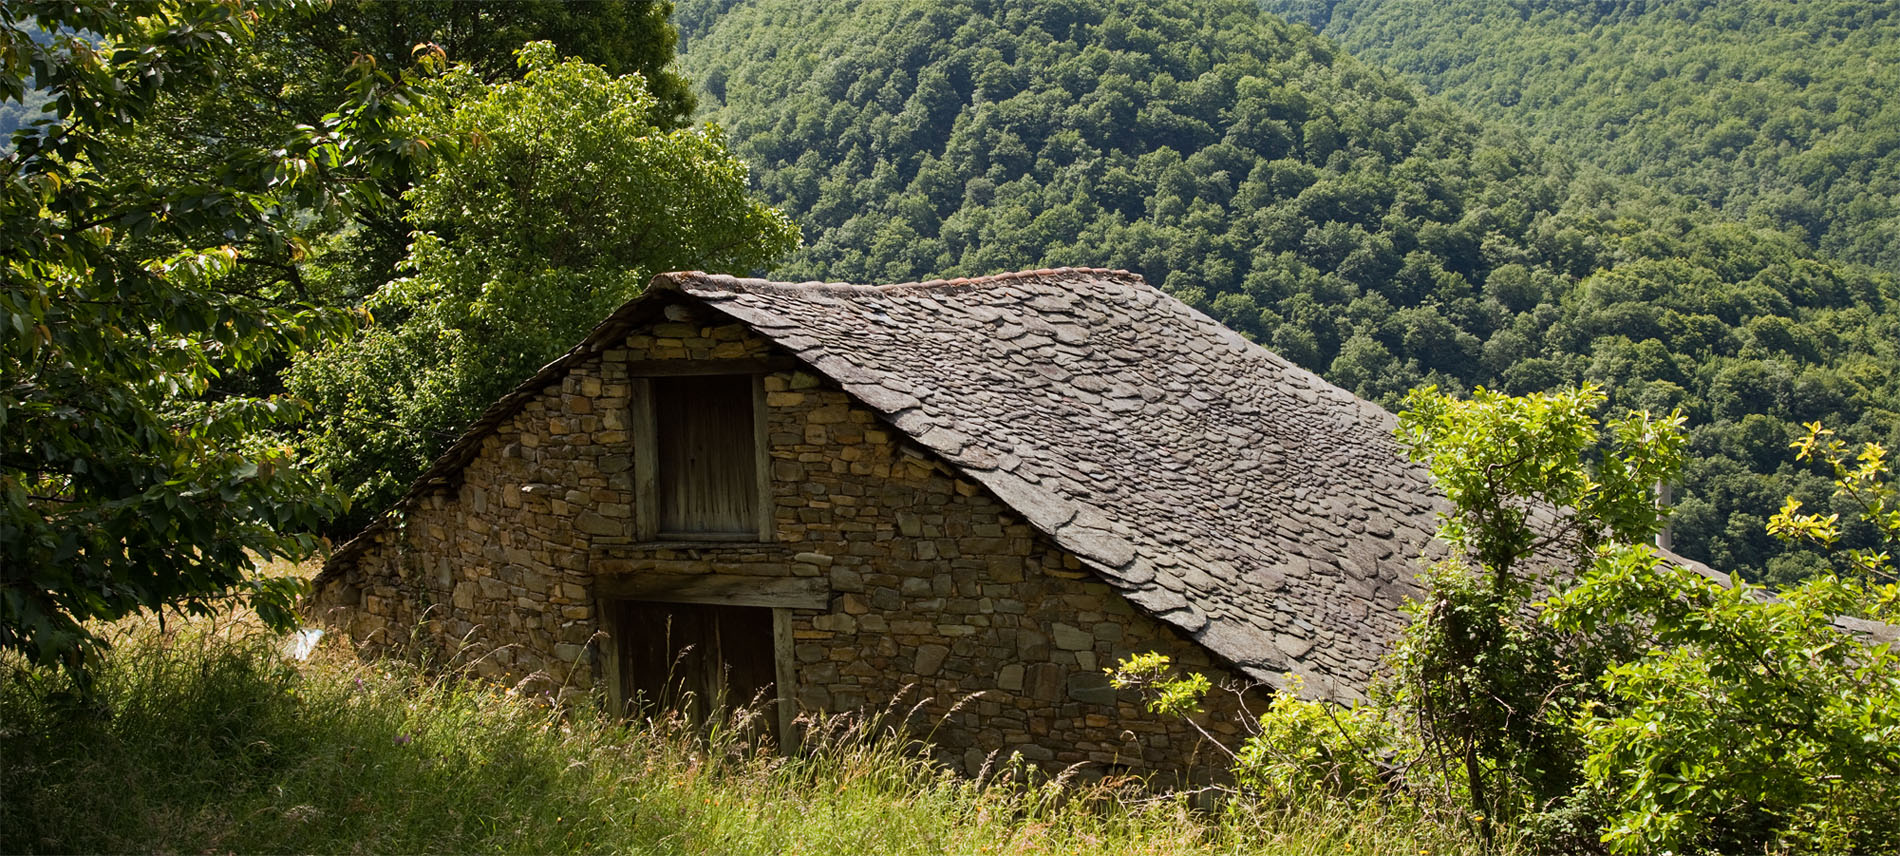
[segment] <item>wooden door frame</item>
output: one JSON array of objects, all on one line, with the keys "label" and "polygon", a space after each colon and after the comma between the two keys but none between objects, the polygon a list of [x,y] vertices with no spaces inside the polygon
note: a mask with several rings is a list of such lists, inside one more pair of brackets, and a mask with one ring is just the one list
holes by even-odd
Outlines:
[{"label": "wooden door frame", "polygon": [[772,622],[772,655],[774,670],[775,734],[781,754],[790,755],[796,751],[800,736],[796,729],[796,671],[792,608],[826,608],[823,602],[814,607],[809,590],[792,596],[767,591],[751,598],[735,592],[713,592],[688,586],[669,589],[646,584],[642,585],[601,585],[594,605],[606,640],[596,648],[600,655],[600,671],[605,684],[607,708],[614,717],[623,718],[634,714],[628,708],[618,641],[610,624],[614,604],[625,601],[759,607],[769,608]]}]

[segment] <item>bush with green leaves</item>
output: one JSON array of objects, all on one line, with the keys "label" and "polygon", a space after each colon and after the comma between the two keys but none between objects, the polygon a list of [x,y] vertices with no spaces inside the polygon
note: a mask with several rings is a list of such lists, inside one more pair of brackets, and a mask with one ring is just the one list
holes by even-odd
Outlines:
[{"label": "bush with green leaves", "polygon": [[[1428,750],[1436,743],[1463,760],[1472,805],[1531,826],[1600,825],[1595,835],[1617,852],[1891,852],[1900,830],[1890,811],[1900,764],[1900,655],[1838,626],[1845,619],[1893,620],[1896,596],[1883,551],[1849,550],[1845,559],[1862,574],[1846,578],[1826,573],[1772,595],[1739,579],[1720,581],[1670,561],[1644,542],[1661,518],[1648,487],[1667,481],[1681,457],[1680,421],[1635,414],[1610,423],[1608,443],[1601,441],[1592,415],[1602,396],[1588,389],[1511,399],[1482,392],[1462,403],[1420,390],[1401,419],[1402,435],[1454,503],[1440,534],[1460,555],[1509,564],[1539,552],[1540,540],[1560,549],[1554,599],[1535,604],[1526,589],[1507,597],[1503,576],[1487,587],[1469,574],[1436,577],[1431,597],[1396,657],[1403,703],[1412,708]],[[1840,487],[1891,546],[1896,505],[1884,474],[1884,449],[1869,443],[1852,465],[1843,446],[1812,424],[1799,456],[1828,461]],[[1838,517],[1801,514],[1793,500],[1769,528],[1781,536],[1827,543],[1838,536]],[[1539,800],[1510,806],[1498,793],[1515,787]]]},{"label": "bush with green leaves", "polygon": [[1399,437],[1413,458],[1427,464],[1453,509],[1441,515],[1438,537],[1451,547],[1451,557],[1432,566],[1425,599],[1413,605],[1415,620],[1393,652],[1399,712],[1414,726],[1427,764],[1465,800],[1482,833],[1489,838],[1491,825],[1568,809],[1578,780],[1579,737],[1571,722],[1600,695],[1596,679],[1625,649],[1623,639],[1610,634],[1563,633],[1538,619],[1537,599],[1590,563],[1603,545],[1643,544],[1663,519],[1653,488],[1672,479],[1682,463],[1681,416],[1657,418],[1635,412],[1606,426],[1612,441],[1603,444],[1596,412],[1606,397],[1600,389],[1589,387],[1512,397],[1480,388],[1467,401],[1439,394],[1433,387],[1413,391],[1400,418]]},{"label": "bush with green leaves", "polygon": [[459,155],[443,160],[406,195],[417,230],[402,266],[409,274],[385,284],[365,301],[377,322],[351,341],[303,356],[286,376],[290,389],[315,405],[302,439],[314,459],[351,491],[357,524],[383,509],[483,408],[567,348],[660,271],[682,269],[750,272],[794,248],[799,232],[782,214],[747,196],[745,165],[729,153],[716,127],[665,129],[653,125],[655,101],[638,75],[615,76],[579,60],[558,61],[552,44],[540,41],[521,50],[524,79],[486,85],[467,69],[451,72],[431,88],[432,106],[412,119],[415,134],[458,141]]},{"label": "bush with green leaves", "polygon": [[[1900,505],[1881,446],[1866,443],[1855,459],[1817,423],[1795,445],[1801,460],[1822,460],[1834,471],[1838,491],[1863,509],[1862,522],[1880,531],[1884,549],[1847,551],[1847,574],[1826,573],[1773,593],[1737,579],[1727,586],[1640,549],[1605,551],[1576,587],[1551,601],[1547,613],[1555,626],[1588,634],[1613,626],[1643,638],[1642,653],[1608,669],[1600,679],[1609,700],[1580,714],[1577,724],[1589,751],[1583,766],[1588,786],[1614,809],[1604,838],[1618,853],[1706,852],[1893,853],[1900,846],[1900,695],[1900,650],[1871,640],[1893,634],[1892,622],[1900,618],[1900,586],[1893,583],[1891,550],[1900,545]],[[1828,545],[1838,537],[1839,516],[1803,515],[1793,499],[1770,525],[1776,536]]]},{"label": "bush with green leaves", "polygon": [[231,144],[222,159],[188,176],[146,173],[124,162],[127,144],[162,122],[162,102],[214,90],[241,64],[257,30],[301,3],[170,0],[0,4],[0,101],[22,103],[37,88],[54,108],[17,133],[0,166],[0,647],[77,667],[97,640],[83,622],[168,607],[202,613],[230,596],[245,595],[267,619],[288,624],[298,583],[254,578],[258,557],[305,557],[319,545],[308,533],[342,503],[280,444],[260,439],[299,412],[285,397],[236,393],[221,382],[350,328],[353,313],[260,294],[244,270],[282,255],[294,241],[295,223],[376,204],[376,194],[358,192],[395,167],[405,146],[392,125],[407,108],[406,84],[366,63],[352,67],[328,114],[271,138]]},{"label": "bush with green leaves", "polygon": [[1301,697],[1303,682],[1297,675],[1288,675],[1282,692],[1276,692],[1257,722],[1257,731],[1243,742],[1236,759],[1235,770],[1239,784],[1290,803],[1316,793],[1337,799],[1369,799],[1388,792],[1387,777],[1402,765],[1402,742],[1391,720],[1378,706],[1363,704],[1340,708],[1330,703]]},{"label": "bush with green leaves", "polygon": [[[1355,705],[1341,710],[1331,703],[1302,698],[1303,679],[1288,673],[1280,690],[1273,693],[1265,711],[1247,725],[1251,732],[1236,750],[1227,748],[1202,729],[1201,734],[1230,759],[1233,784],[1240,794],[1276,805],[1314,806],[1329,800],[1367,800],[1388,793],[1387,777],[1405,764],[1402,739],[1383,709],[1375,705]],[[1185,719],[1197,729],[1202,727],[1190,717],[1201,712],[1204,698],[1214,687],[1206,675],[1196,672],[1177,673],[1167,655],[1152,652],[1132,655],[1105,670],[1113,687],[1139,691],[1149,712]]]},{"label": "bush with green leaves", "polygon": [[[1770,525],[1777,537],[1828,546],[1848,524],[1873,529],[1881,548],[1842,550],[1841,568],[1776,592],[1678,565],[1645,541],[1662,517],[1650,487],[1671,474],[1684,448],[1677,420],[1634,413],[1601,427],[1594,416],[1603,394],[1587,388],[1514,398],[1481,391],[1465,402],[1420,389],[1401,418],[1401,439],[1425,461],[1452,502],[1439,533],[1454,552],[1428,574],[1429,592],[1390,661],[1396,679],[1378,707],[1328,711],[1284,694],[1235,758],[1237,778],[1312,793],[1378,793],[1342,757],[1400,761],[1406,791],[1456,807],[1482,841],[1552,852],[1874,854],[1900,848],[1900,683],[1900,654],[1891,643],[1900,614],[1900,585],[1892,577],[1893,550],[1900,545],[1900,503],[1883,446],[1865,443],[1856,453],[1815,423],[1795,446],[1798,458],[1831,468],[1840,500],[1861,510],[1857,520],[1807,513],[1792,499]],[[1165,676],[1166,663],[1151,656],[1125,661],[1116,684],[1161,692],[1161,712],[1186,712],[1206,689]]]}]

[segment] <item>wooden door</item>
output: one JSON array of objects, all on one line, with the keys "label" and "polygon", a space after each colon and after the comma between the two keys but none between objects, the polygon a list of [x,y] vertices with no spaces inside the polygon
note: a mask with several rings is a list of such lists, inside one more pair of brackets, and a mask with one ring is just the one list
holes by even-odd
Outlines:
[{"label": "wooden door", "polygon": [[[773,621],[770,608],[624,600],[611,602],[608,631],[617,648],[623,711],[649,717],[671,710],[680,711],[693,725],[705,725],[716,713],[722,721],[737,706],[757,704],[767,708],[774,703]],[[776,718],[768,708],[759,721],[767,734]]]}]

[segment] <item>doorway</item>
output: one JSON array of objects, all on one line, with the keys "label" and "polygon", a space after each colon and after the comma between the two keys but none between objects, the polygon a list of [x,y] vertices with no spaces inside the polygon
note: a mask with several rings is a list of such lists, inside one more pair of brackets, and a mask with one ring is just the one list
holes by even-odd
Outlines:
[{"label": "doorway", "polygon": [[[743,705],[772,705],[777,699],[773,609],[765,607],[622,600],[607,601],[606,628],[614,649],[605,661],[616,674],[607,675],[613,699],[622,714],[650,717],[676,711],[695,727],[705,727]],[[760,734],[773,734],[777,717],[768,708],[757,721]]]}]

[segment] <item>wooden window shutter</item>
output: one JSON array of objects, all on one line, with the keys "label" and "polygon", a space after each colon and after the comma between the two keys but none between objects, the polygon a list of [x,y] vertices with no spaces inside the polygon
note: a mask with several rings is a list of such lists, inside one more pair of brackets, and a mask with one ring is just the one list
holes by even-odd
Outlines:
[{"label": "wooden window shutter", "polygon": [[754,404],[754,378],[744,375],[703,375],[651,378],[649,382],[654,425],[656,481],[654,486],[660,536],[675,535],[759,536],[760,487]]}]

